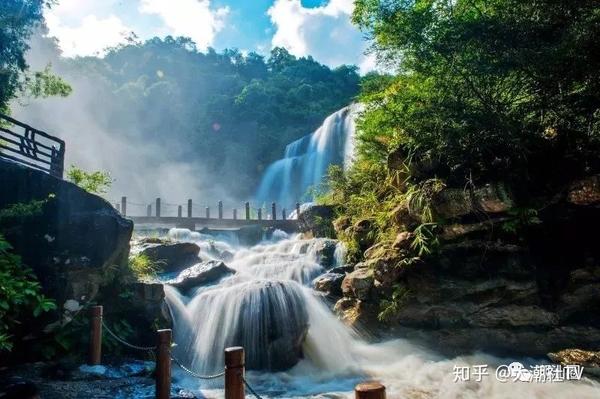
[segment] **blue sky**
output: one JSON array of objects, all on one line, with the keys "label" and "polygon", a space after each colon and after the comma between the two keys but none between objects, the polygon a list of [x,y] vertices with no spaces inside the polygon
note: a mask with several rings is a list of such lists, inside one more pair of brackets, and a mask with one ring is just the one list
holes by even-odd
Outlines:
[{"label": "blue sky", "polygon": [[57,38],[65,56],[92,55],[102,55],[105,48],[120,43],[132,32],[142,39],[158,36],[163,37],[167,35],[192,37],[200,50],[211,47],[221,50],[225,48],[237,48],[243,51],[256,51],[266,55],[273,46],[283,46],[297,56],[311,55],[316,59],[328,65],[357,64],[363,73],[375,68],[373,57],[363,55],[368,45],[361,34],[350,22],[353,5],[353,0],[62,0],[45,13],[50,35]]}]

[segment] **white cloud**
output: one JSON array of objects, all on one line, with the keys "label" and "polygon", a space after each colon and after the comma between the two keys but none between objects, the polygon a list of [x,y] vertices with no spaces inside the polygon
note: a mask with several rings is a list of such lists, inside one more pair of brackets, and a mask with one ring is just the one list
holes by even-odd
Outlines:
[{"label": "white cloud", "polygon": [[45,17],[50,36],[54,36],[58,39],[60,47],[66,57],[103,54],[105,49],[123,42],[125,38],[131,31],[118,17],[111,15],[104,18],[99,18],[93,14],[83,17],[77,25],[73,26],[66,25],[60,15],[65,12],[65,9],[53,9],[46,13]]},{"label": "white cloud", "polygon": [[139,10],[141,13],[158,15],[162,20],[172,35],[177,36],[186,36],[191,38],[195,42],[199,49],[203,50],[212,45],[216,34],[224,27],[224,21],[229,11],[229,7],[223,7],[215,9],[211,9],[210,4],[210,0],[141,0]]},{"label": "white cloud", "polygon": [[351,24],[350,17],[354,8],[352,0],[330,0],[326,5],[312,8],[303,7],[300,0],[276,0],[267,12],[276,30],[271,43],[273,47],[279,46],[287,48],[291,53],[297,56],[304,56],[311,55],[316,59],[331,66],[337,66],[341,64],[358,64],[363,73],[375,68],[374,58],[365,56],[364,52],[368,45],[357,28]]}]

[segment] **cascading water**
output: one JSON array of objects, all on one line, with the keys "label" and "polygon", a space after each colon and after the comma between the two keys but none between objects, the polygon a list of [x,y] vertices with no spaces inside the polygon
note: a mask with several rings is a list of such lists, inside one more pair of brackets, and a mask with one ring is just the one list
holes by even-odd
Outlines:
[{"label": "cascading water", "polygon": [[[254,247],[239,246],[233,241],[217,241],[207,236],[176,229],[171,237],[200,243],[202,258],[213,258],[214,249],[234,253],[233,258],[226,264],[237,272],[211,284],[198,287],[183,295],[174,287],[166,286],[166,297],[174,322],[175,356],[199,373],[208,374],[223,370],[223,349],[227,346],[245,346],[248,369],[247,379],[263,398],[352,398],[352,387],[358,382],[374,378],[385,383],[389,399],[404,398],[554,398],[573,397],[590,399],[599,397],[600,389],[597,383],[590,381],[549,383],[499,382],[494,378],[494,368],[501,364],[509,364],[514,359],[502,359],[483,354],[478,354],[450,359],[436,355],[401,338],[376,344],[365,342],[353,331],[336,318],[325,301],[310,288],[313,279],[325,271],[320,263],[324,239],[303,240],[298,237],[287,237],[282,231]],[[201,390],[205,397],[222,397],[221,379],[210,382],[195,379],[174,367],[178,385],[194,391]],[[480,382],[453,382],[454,366],[470,366],[478,364],[488,364],[489,375]],[[334,258],[342,262],[343,250],[337,245]]]},{"label": "cascading water", "polygon": [[326,118],[321,126],[313,133],[303,137],[287,145],[284,157],[270,165],[265,171],[255,197],[258,203],[266,203],[275,202],[288,209],[293,209],[293,205],[297,202],[311,199],[306,197],[309,188],[316,187],[320,184],[330,165],[335,164],[347,167],[352,160],[354,153],[355,118],[361,109],[361,104],[352,104],[334,113]]}]

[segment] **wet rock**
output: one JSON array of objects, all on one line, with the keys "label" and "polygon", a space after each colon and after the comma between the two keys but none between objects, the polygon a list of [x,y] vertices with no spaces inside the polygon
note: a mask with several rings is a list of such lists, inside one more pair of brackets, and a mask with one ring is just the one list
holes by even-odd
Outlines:
[{"label": "wet rock", "polygon": [[209,283],[214,283],[222,278],[236,273],[236,271],[228,267],[221,261],[215,261],[213,260],[200,263],[188,268],[183,271],[175,278],[166,282],[168,284],[176,287],[181,290],[186,290]]},{"label": "wet rock", "polygon": [[214,257],[226,262],[232,260],[234,256],[235,255],[231,252],[227,250],[222,250],[218,248],[213,244],[210,244],[208,250],[208,254]]},{"label": "wet rock", "polygon": [[345,266],[341,266],[335,267],[333,268],[328,271],[329,273],[344,274],[350,273],[354,270],[354,266],[352,265],[343,265]]},{"label": "wet rock", "polygon": [[158,263],[163,272],[178,272],[199,262],[198,256],[201,248],[196,244],[191,242],[179,242],[165,241],[158,243],[147,242],[143,240],[137,246],[137,252],[148,257],[151,261]]},{"label": "wet rock", "polygon": [[332,239],[321,239],[316,243],[314,248],[318,263],[325,268],[331,268],[335,263],[335,252],[337,244],[337,241]]},{"label": "wet rock", "polygon": [[447,188],[436,194],[432,201],[432,207],[438,217],[445,219],[456,219],[471,214],[475,214],[479,212],[492,213],[499,213],[506,212],[514,206],[511,194],[505,186],[501,183],[490,183],[482,187],[469,190],[454,188]]},{"label": "wet rock", "polygon": [[568,190],[567,201],[572,204],[582,206],[591,206],[600,205],[600,175],[595,175],[572,183]]},{"label": "wet rock", "polygon": [[369,298],[372,287],[373,289],[374,278],[374,274],[373,270],[366,268],[358,268],[351,273],[345,276],[342,283],[342,291],[345,296],[353,297],[361,300],[365,300]]},{"label": "wet rock", "polygon": [[322,275],[318,277],[313,281],[314,289],[324,293],[331,297],[342,297],[342,291],[341,286],[346,274],[333,273],[329,272]]},{"label": "wet rock", "polygon": [[333,219],[335,215],[333,207],[324,205],[314,205],[300,212],[298,220],[299,230],[309,237],[318,237],[335,238],[335,231],[333,225]]}]

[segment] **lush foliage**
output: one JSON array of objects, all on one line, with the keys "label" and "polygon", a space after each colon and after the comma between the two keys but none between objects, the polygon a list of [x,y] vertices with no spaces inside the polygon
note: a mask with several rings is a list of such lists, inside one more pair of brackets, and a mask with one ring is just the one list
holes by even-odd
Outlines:
[{"label": "lush foliage", "polygon": [[157,273],[161,271],[161,264],[152,260],[147,256],[143,254],[137,254],[129,257],[129,268],[132,273],[138,278],[142,278],[154,277]]},{"label": "lush foliage", "polygon": [[101,171],[87,172],[73,165],[72,164],[67,173],[67,179],[78,186],[87,191],[96,194],[102,194],[106,193],[112,183],[112,179],[107,172]]},{"label": "lush foliage", "polygon": [[40,285],[32,271],[21,263],[20,257],[11,252],[12,247],[0,234],[0,351],[10,351],[14,345],[12,339],[16,329],[20,330],[21,326],[29,318],[39,316],[43,313],[57,308],[55,302],[47,298],[42,294]]},{"label": "lush foliage", "polygon": [[363,154],[374,159],[382,159],[391,148],[399,147],[411,164],[431,166],[423,178],[437,176],[455,184],[492,179],[512,179],[521,184],[559,184],[575,175],[599,169],[600,127],[600,78],[600,44],[596,39],[600,31],[600,15],[597,2],[589,0],[562,1],[546,0],[533,1],[507,0],[431,0],[401,1],[358,0],[353,20],[375,39],[375,49],[382,58],[398,66],[399,75],[378,85],[372,81],[362,98],[370,106],[361,126]]},{"label": "lush foliage", "polygon": [[48,65],[42,72],[28,73],[28,66],[25,60],[25,53],[29,48],[28,40],[31,36],[35,28],[39,26],[43,19],[42,13],[45,7],[50,7],[55,0],[7,0],[0,2],[0,112],[7,113],[9,101],[24,92],[27,96],[38,97],[57,95],[67,96],[70,92],[70,87],[58,77],[52,74]]}]

